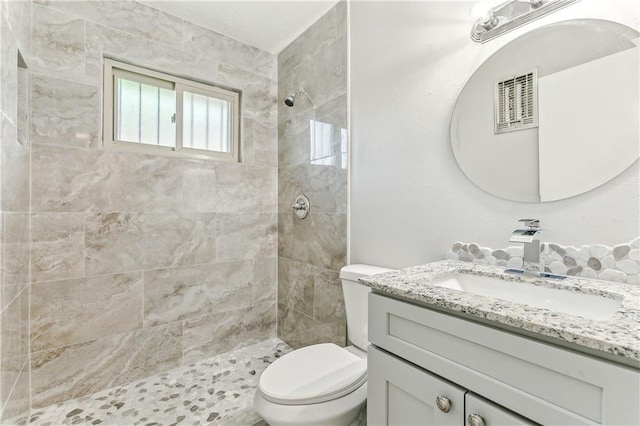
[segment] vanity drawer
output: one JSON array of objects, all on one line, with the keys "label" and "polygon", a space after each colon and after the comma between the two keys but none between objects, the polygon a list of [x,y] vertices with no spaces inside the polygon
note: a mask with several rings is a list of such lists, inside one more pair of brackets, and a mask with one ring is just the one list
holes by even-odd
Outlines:
[{"label": "vanity drawer", "polygon": [[374,293],[369,294],[369,338],[371,343],[407,360],[537,422],[547,425],[586,424],[640,424],[638,401],[640,397],[640,376],[637,370],[612,363],[450,315]]}]

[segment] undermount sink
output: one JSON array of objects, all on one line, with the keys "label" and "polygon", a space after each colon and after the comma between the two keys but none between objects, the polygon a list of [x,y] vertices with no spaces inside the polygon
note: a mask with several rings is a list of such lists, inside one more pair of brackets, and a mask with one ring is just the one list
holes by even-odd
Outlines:
[{"label": "undermount sink", "polygon": [[549,288],[527,283],[502,280],[498,278],[472,275],[459,274],[430,283],[432,285],[492,298],[499,299],[557,312],[601,321],[608,320],[616,313],[621,305],[622,301],[611,298],[595,295],[579,293],[561,289]]}]

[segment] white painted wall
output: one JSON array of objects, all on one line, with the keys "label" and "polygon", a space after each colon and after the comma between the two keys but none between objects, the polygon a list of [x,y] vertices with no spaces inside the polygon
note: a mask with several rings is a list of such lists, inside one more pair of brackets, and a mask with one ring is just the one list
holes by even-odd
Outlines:
[{"label": "white painted wall", "polygon": [[541,219],[545,229],[544,240],[570,245],[601,243],[613,245],[631,240],[640,234],[640,185],[638,162],[610,182],[585,194],[564,200],[546,203],[521,203],[500,199],[481,190],[464,176],[454,159],[449,142],[450,115],[460,90],[477,67],[495,51],[524,32],[548,23],[583,17],[614,20],[638,29],[640,6],[635,0],[584,0],[483,45],[473,43],[468,36],[476,17],[496,2],[433,1],[411,2],[351,2],[351,124],[352,134],[350,234],[351,263],[366,263],[392,267],[403,267],[441,259],[454,241],[475,241],[485,246],[503,247],[519,218],[534,217]]}]

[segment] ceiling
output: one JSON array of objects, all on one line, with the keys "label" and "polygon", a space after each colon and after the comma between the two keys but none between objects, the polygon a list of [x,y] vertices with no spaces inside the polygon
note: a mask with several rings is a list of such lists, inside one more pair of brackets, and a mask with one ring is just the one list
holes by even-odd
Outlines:
[{"label": "ceiling", "polygon": [[230,1],[206,0],[195,1],[191,0],[174,1],[153,0],[139,0],[143,3],[235,39],[275,54],[279,53],[330,9],[338,0],[297,1],[293,0],[286,1],[256,0],[249,1],[241,0]]}]

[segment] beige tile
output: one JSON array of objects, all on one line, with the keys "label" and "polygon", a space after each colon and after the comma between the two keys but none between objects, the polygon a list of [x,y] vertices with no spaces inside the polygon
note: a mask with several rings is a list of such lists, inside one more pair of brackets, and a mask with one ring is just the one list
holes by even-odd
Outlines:
[{"label": "beige tile", "polygon": [[31,294],[31,347],[33,352],[76,344],[142,328],[143,282],[142,272],[129,274],[105,275],[97,277],[76,279],[33,284]]},{"label": "beige tile", "polygon": [[182,42],[181,37],[183,20],[167,13],[135,1],[70,1],[44,0],[40,3],[65,14],[76,16],[130,33],[139,37],[153,40],[165,44],[180,47]]},{"label": "beige tile", "polygon": [[2,221],[1,234],[2,240],[0,245],[2,249],[2,257],[0,260],[0,267],[1,279],[0,284],[2,288],[2,307],[18,294],[13,290],[20,290],[28,283],[29,277],[29,217],[28,213],[11,213],[5,212],[0,214]]},{"label": "beige tile", "polygon": [[278,260],[278,302],[292,308],[309,316],[313,316],[314,304],[314,268],[310,265],[290,260],[281,256]]},{"label": "beige tile", "polygon": [[217,257],[218,261],[238,259],[248,259],[258,257],[275,257],[276,253],[277,227],[276,215],[268,213],[248,213],[246,214],[219,214],[217,226]]},{"label": "beige tile", "polygon": [[85,275],[92,275],[138,270],[155,269],[168,267],[211,263],[216,257],[216,215],[209,213],[189,213],[181,214],[159,213],[113,213],[87,214],[85,221]]},{"label": "beige tile", "polygon": [[0,180],[3,184],[0,193],[0,206],[2,211],[23,212],[29,211],[29,152],[28,145],[24,145],[17,141],[17,127],[3,115],[0,114],[0,123],[2,135],[0,141],[1,160],[0,169]]},{"label": "beige tile", "polygon": [[182,353],[182,337],[181,326],[178,322],[171,324],[148,328],[134,332],[121,334],[75,345],[44,351],[32,353],[32,408],[41,408],[64,400],[76,398],[177,367]]},{"label": "beige tile", "polygon": [[32,53],[29,63],[31,71],[72,80],[84,79],[85,63],[85,21],[60,12],[35,4],[32,7],[32,23],[33,27],[32,38]]},{"label": "beige tile", "polygon": [[27,361],[29,344],[28,339],[29,291],[28,287],[21,291],[19,295],[10,303],[5,307],[0,316],[0,396],[2,400],[0,403],[4,404],[9,396],[11,391],[18,380],[25,362]]},{"label": "beige tile", "polygon": [[199,317],[211,314],[250,306],[252,301],[254,274],[252,261],[237,261],[210,265],[200,265],[187,267],[164,269],[144,272],[144,320],[145,326],[153,325],[190,318]]},{"label": "beige tile", "polygon": [[278,234],[279,256],[327,269],[336,271],[346,264],[346,214],[330,214],[316,213],[312,211],[306,218],[301,220],[293,217],[292,213],[279,213]]},{"label": "beige tile", "polygon": [[313,317],[317,320],[323,322],[338,322],[342,321],[346,327],[346,315],[341,281],[339,277],[339,272],[319,268],[315,268],[314,281],[314,313]]},{"label": "beige tile", "polygon": [[28,418],[30,406],[30,374],[28,361],[26,360],[16,380],[10,395],[8,395],[3,409],[0,414],[0,423],[4,425],[25,424],[28,422]]},{"label": "beige tile", "polygon": [[337,183],[337,168],[335,164],[336,157],[331,157],[328,164],[317,164],[307,163],[289,167],[283,167],[279,169],[279,177],[278,181],[279,189],[279,212],[285,212],[290,210],[292,204],[299,194],[304,194],[309,198],[311,206],[314,212],[327,213],[335,213],[337,197],[336,193]]},{"label": "beige tile", "polygon": [[336,39],[338,34],[336,8],[334,7],[327,12],[293,42],[278,55],[279,76],[282,76],[281,69],[294,68],[304,61],[308,60]]},{"label": "beige tile", "polygon": [[277,257],[270,257],[268,258],[260,258],[254,259],[253,270],[254,271],[253,300],[254,304],[265,302],[276,301],[277,289]]},{"label": "beige tile", "polygon": [[195,362],[241,347],[256,343],[275,336],[276,324],[276,318],[275,303],[263,303],[247,308],[224,312],[196,319],[186,320],[184,324],[184,356],[183,363]]},{"label": "beige tile", "polygon": [[39,75],[32,75],[31,82],[31,143],[38,143],[86,147],[98,147],[100,133],[100,96],[98,92],[98,87]]},{"label": "beige tile", "polygon": [[264,212],[276,212],[277,185],[277,172],[275,168],[248,166],[236,164],[221,164],[216,167],[216,211],[223,213]]},{"label": "beige tile", "polygon": [[101,80],[103,57],[111,57],[140,66],[157,70],[166,73],[208,80],[212,70],[193,66],[196,56],[181,49],[127,32],[88,21],[86,25],[86,74],[85,79],[93,84],[99,84]]},{"label": "beige tile", "polygon": [[241,151],[242,157],[242,162],[246,164],[271,167],[278,167],[278,130],[276,122],[264,121],[258,121],[247,118],[243,119],[244,126],[242,132],[244,143]]},{"label": "beige tile", "polygon": [[31,254],[31,280],[35,282],[82,277],[84,268],[84,213],[36,213],[31,216],[32,235]]},{"label": "beige tile", "polygon": [[185,21],[183,25],[183,45],[184,49],[197,55],[212,58],[215,66],[221,65],[255,73],[261,76],[275,80],[277,76],[277,56],[270,53],[215,32]]},{"label": "beige tile", "polygon": [[31,110],[30,105],[30,85],[31,75],[27,69],[23,68],[18,68],[18,90],[17,119],[17,139],[19,143],[25,147],[29,147],[30,145],[29,131]]},{"label": "beige tile", "polygon": [[17,121],[17,56],[18,48],[17,43],[4,16],[0,16],[0,40],[2,40],[0,47],[0,109],[8,118],[15,125]]},{"label": "beige tile", "polygon": [[321,322],[314,319],[282,304],[278,304],[278,337],[284,341],[295,349],[306,346],[319,343],[333,343],[343,346],[346,344],[346,328],[344,322],[340,321],[328,322]]}]

